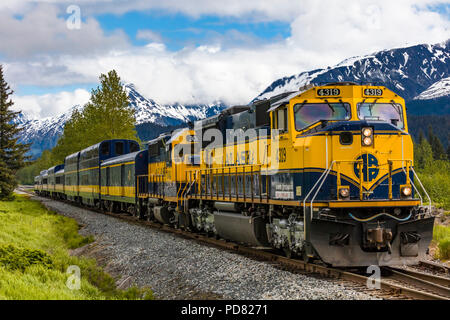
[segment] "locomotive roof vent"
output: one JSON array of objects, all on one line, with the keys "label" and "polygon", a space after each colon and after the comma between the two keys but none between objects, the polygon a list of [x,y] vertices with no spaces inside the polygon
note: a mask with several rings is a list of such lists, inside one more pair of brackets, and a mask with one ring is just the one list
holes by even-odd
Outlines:
[{"label": "locomotive roof vent", "polygon": [[357,83],[348,81],[345,81],[341,82],[334,82],[328,83],[324,86],[349,86],[358,85]]},{"label": "locomotive roof vent", "polygon": [[302,85],[299,89],[299,91],[305,91],[310,89],[316,86],[316,85],[312,83],[308,83],[310,84],[307,84],[303,86]]}]

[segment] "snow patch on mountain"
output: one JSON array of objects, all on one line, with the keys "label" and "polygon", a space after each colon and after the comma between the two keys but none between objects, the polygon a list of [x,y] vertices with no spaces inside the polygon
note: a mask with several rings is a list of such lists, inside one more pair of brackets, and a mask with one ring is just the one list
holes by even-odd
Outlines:
[{"label": "snow patch on mountain", "polygon": [[432,84],[428,89],[427,89],[421,93],[421,94],[414,98],[416,100],[422,100],[435,99],[440,97],[449,96],[450,96],[450,76]]},{"label": "snow patch on mountain", "polygon": [[435,83],[440,81],[450,75],[450,40],[434,45],[426,44],[380,51],[373,54],[346,59],[332,67],[305,72],[276,80],[253,100],[261,100],[282,93],[295,90],[310,83],[318,85],[333,82],[349,81],[368,84],[383,85],[398,93],[407,100],[411,100],[429,88]]}]

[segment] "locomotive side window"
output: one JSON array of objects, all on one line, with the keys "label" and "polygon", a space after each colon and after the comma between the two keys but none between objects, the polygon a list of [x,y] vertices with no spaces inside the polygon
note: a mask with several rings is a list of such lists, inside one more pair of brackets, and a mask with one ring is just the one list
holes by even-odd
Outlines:
[{"label": "locomotive side window", "polygon": [[278,129],[281,133],[289,131],[288,130],[288,129],[287,108],[280,108],[274,112],[273,115],[273,127],[274,129]]},{"label": "locomotive side window", "polygon": [[123,155],[124,153],[124,149],[123,142],[116,142],[115,145],[115,149],[116,155]]},{"label": "locomotive side window", "polygon": [[298,104],[294,105],[294,109],[295,127],[298,132],[304,129],[314,123],[321,120],[348,120],[351,118],[350,107],[349,103],[316,103]]},{"label": "locomotive side window", "polygon": [[149,151],[149,155],[150,157],[154,157],[159,155],[159,147],[158,143],[154,143],[154,144],[149,145],[148,149]]}]

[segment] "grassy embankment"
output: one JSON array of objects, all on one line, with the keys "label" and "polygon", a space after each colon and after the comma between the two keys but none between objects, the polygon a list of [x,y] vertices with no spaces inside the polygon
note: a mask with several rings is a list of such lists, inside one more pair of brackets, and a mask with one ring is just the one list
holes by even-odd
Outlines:
[{"label": "grassy embankment", "polygon": [[[425,168],[419,169],[417,173],[429,195],[432,201],[434,207],[443,209],[445,215],[450,217],[450,161],[446,160],[433,160]],[[450,226],[440,225],[435,223],[433,238],[433,241],[438,249],[435,254],[437,258],[444,260],[450,259]],[[426,199],[425,194],[422,193],[424,200]]]},{"label": "grassy embankment", "polygon": [[[18,195],[11,201],[0,201],[0,299],[152,299],[152,291],[139,289],[134,287],[125,291],[116,288],[114,279],[100,268],[94,259],[69,255],[69,250],[80,247],[92,241],[92,237],[83,237],[78,234],[78,226],[75,220],[58,215],[45,209],[39,202],[30,200],[28,196]],[[76,266],[80,267],[81,280],[79,289],[69,289],[66,283],[69,279],[73,279],[74,275],[67,272],[69,266]]]},{"label": "grassy embankment", "polygon": [[437,245],[437,249],[438,249],[435,254],[436,258],[438,258],[442,260],[446,260],[450,259],[450,226],[447,226],[435,224],[434,228],[433,237],[433,241]]},{"label": "grassy embankment", "polygon": [[[420,179],[432,200],[434,206],[438,208],[442,208],[448,212],[450,209],[450,161],[446,160],[434,160],[430,165],[423,169],[418,169],[417,173]],[[421,195],[425,196],[424,194]]]}]

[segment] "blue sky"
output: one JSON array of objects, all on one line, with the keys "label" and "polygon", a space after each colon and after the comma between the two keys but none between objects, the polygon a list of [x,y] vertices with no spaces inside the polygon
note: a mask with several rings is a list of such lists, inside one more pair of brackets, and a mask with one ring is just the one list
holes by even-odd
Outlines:
[{"label": "blue sky", "polygon": [[26,113],[38,118],[60,114],[75,104],[84,104],[92,87],[97,87],[99,74],[116,69],[124,82],[133,82],[140,93],[161,103],[209,103],[218,99],[230,104],[247,103],[278,78],[313,69],[331,66],[349,57],[368,54],[379,50],[425,43],[435,44],[450,38],[450,4],[445,0],[349,0],[344,2],[331,0],[246,0],[228,0],[226,4],[210,0],[162,1],[152,0],[76,1],[81,13],[80,29],[68,29],[67,22],[71,15],[66,11],[71,2],[65,0],[39,1],[17,0],[0,2],[0,63],[5,65],[6,77],[15,91],[17,103]]},{"label": "blue sky", "polygon": [[[278,41],[283,38],[290,36],[290,27],[289,23],[281,21],[257,22],[245,21],[235,18],[214,16],[210,15],[197,18],[187,16],[180,13],[175,14],[169,13],[159,10],[152,12],[129,12],[122,15],[109,14],[99,15],[96,18],[106,32],[118,29],[124,30],[134,45],[140,46],[146,44],[146,42],[135,38],[138,30],[148,29],[160,34],[166,45],[169,50],[176,51],[188,46],[195,46],[203,44],[218,36],[225,36],[231,32],[236,31],[259,43],[266,43],[273,40]],[[240,45],[237,40],[233,45]]]}]

